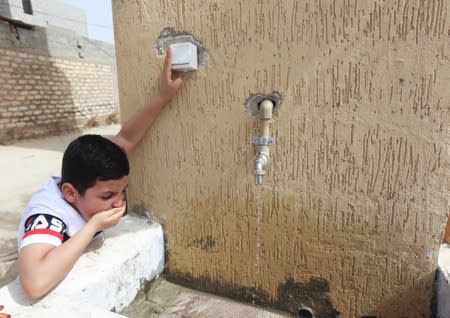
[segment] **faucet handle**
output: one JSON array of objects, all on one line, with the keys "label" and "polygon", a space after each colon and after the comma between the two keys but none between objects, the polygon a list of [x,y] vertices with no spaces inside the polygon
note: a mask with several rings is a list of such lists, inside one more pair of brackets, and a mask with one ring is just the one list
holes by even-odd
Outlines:
[{"label": "faucet handle", "polygon": [[267,146],[275,144],[275,141],[273,137],[269,137],[253,136],[252,139],[252,143],[258,145]]}]

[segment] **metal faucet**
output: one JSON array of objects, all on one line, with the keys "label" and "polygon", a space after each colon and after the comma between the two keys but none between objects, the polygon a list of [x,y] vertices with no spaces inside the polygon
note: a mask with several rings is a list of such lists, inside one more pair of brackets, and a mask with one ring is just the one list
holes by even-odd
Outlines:
[{"label": "metal faucet", "polygon": [[255,169],[254,171],[256,184],[260,186],[263,182],[264,176],[265,174],[264,167],[268,165],[270,161],[269,149],[269,145],[274,144],[273,138],[269,136],[269,124],[272,116],[274,105],[271,100],[266,99],[262,101],[259,105],[259,109],[261,124],[261,136],[253,136],[253,143],[256,144],[256,156],[254,162]]},{"label": "metal faucet", "polygon": [[254,172],[255,176],[256,184],[260,186],[263,182],[264,176],[265,174],[264,167],[269,163],[270,159],[268,153],[259,152],[256,156],[254,160],[255,168]]}]

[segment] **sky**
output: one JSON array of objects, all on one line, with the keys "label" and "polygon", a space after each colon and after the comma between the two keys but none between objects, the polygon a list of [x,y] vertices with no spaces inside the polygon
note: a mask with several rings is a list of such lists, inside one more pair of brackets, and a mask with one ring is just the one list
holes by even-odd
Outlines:
[{"label": "sky", "polygon": [[98,40],[104,41],[110,43],[114,43],[113,27],[112,18],[111,0],[58,0],[61,2],[69,4],[80,8],[85,10],[87,18],[88,27],[88,31],[89,37]]}]

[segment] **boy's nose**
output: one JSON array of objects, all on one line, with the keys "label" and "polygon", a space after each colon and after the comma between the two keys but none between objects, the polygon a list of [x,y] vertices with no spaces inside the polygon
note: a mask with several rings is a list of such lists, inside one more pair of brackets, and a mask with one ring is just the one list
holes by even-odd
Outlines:
[{"label": "boy's nose", "polygon": [[113,202],[113,208],[118,208],[123,206],[125,202],[125,199],[122,195]]}]

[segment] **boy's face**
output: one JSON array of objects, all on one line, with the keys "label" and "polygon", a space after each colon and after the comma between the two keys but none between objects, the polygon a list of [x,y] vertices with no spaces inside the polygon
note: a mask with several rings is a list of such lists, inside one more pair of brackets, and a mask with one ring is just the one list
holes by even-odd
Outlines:
[{"label": "boy's face", "polygon": [[78,195],[73,204],[82,215],[85,220],[88,220],[97,213],[124,206],[125,202],[125,191],[128,184],[128,176],[125,176],[119,179],[104,181],[97,180],[93,187],[88,188],[82,197]]}]

